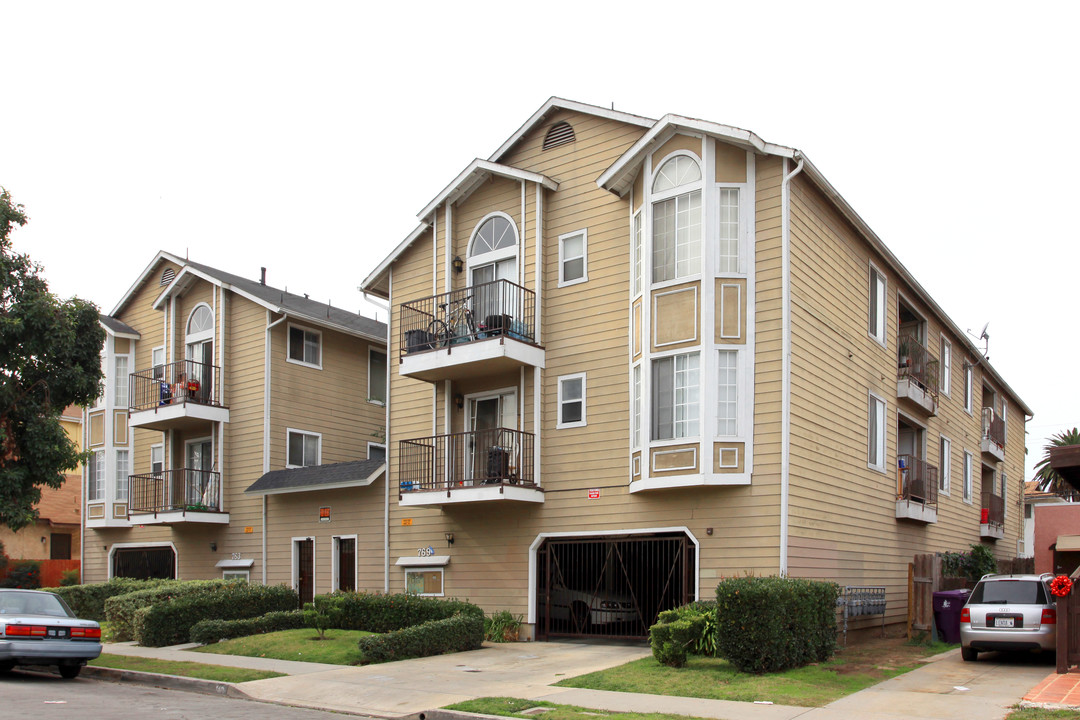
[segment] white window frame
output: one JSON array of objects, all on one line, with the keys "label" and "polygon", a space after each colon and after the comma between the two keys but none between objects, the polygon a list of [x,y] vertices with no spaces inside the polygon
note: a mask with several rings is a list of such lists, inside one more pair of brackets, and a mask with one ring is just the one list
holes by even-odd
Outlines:
[{"label": "white window frame", "polygon": [[[868,415],[867,426],[868,451],[867,460],[867,467],[886,475],[887,457],[887,426],[888,405],[885,398],[872,391],[868,391],[867,404]],[[872,419],[870,409],[872,403],[879,407],[876,427],[871,426]],[[879,463],[874,464],[872,455],[876,452]],[[873,444],[875,431],[877,435],[877,443]]]},{"label": "white window frame", "polygon": [[[742,190],[743,184],[715,184],[715,191],[716,201],[715,205],[714,218],[715,229],[714,234],[716,247],[714,260],[716,269],[716,275],[721,277],[743,274],[745,270],[743,256],[743,229],[744,225],[743,218],[744,214],[743,201],[744,194]],[[735,270],[721,269],[724,260],[731,256],[721,253],[721,240],[726,240],[730,238],[721,238],[719,232],[721,225],[720,213],[722,206],[720,200],[726,191],[732,191],[736,193],[737,201],[734,206],[738,216],[736,220],[735,253]]]},{"label": "white window frame", "polygon": [[105,501],[105,488],[106,458],[104,449],[98,450],[93,450],[90,460],[87,464],[87,501],[92,502]]},{"label": "white window frame", "polygon": [[631,223],[632,231],[632,265],[631,269],[632,277],[632,297],[636,297],[642,294],[644,280],[643,271],[644,243],[644,224],[645,215],[644,208],[639,208],[637,212],[633,214]]},{"label": "white window frame", "polygon": [[1003,507],[1003,517],[1006,518],[1008,517],[1007,485],[1007,473],[1003,468],[1000,472],[1001,482],[1000,489]]},{"label": "white window frame", "polygon": [[[386,402],[385,397],[387,393],[387,382],[389,375],[388,352],[376,348],[368,347],[368,357],[367,376],[368,380],[367,399],[369,403],[385,407]],[[372,394],[372,384],[371,359],[373,354],[379,354],[383,355],[384,361],[384,381],[383,385],[380,389],[384,399],[379,399]]]},{"label": "white window frame", "polygon": [[[689,352],[675,353],[651,358],[650,367],[650,380],[649,384],[650,392],[650,422],[649,437],[652,442],[681,441],[690,438],[700,438],[702,434],[702,415],[703,397],[701,377],[702,367],[700,350]],[[696,371],[698,378],[697,384],[698,398],[695,403],[682,403],[685,407],[690,408],[693,404],[696,414],[697,433],[679,433],[680,421],[684,424],[691,422],[690,420],[678,420],[678,409],[680,405],[677,399],[680,387],[678,383],[679,372],[678,367],[679,358],[688,358],[697,355],[698,365]],[[672,403],[671,407],[672,415],[672,436],[668,438],[654,437],[656,426],[655,414],[659,407],[656,397],[659,387],[655,379],[656,363],[669,359],[673,361],[672,374]],[[687,390],[691,387],[687,385],[681,389]]]},{"label": "white window frame", "polygon": [[241,579],[250,582],[250,569],[234,569],[222,569],[222,579]]},{"label": "white window frame", "polygon": [[[582,427],[587,426],[587,417],[586,413],[587,403],[587,388],[586,373],[576,373],[559,376],[557,380],[557,420],[556,429],[562,429]],[[581,420],[568,422],[563,422],[563,404],[581,402]],[[581,380],[581,399],[570,399],[564,398],[564,383],[577,379]]]},{"label": "white window frame", "polygon": [[[559,235],[559,274],[558,287],[565,287],[583,283],[588,281],[588,229],[583,229]],[[567,261],[578,259],[582,259],[582,274],[581,278],[565,279],[565,268]],[[580,256],[568,256],[565,251],[565,241],[581,236],[582,251]]]},{"label": "white window frame", "polygon": [[346,535],[333,535],[331,539],[332,564],[331,592],[337,592],[338,588],[340,572],[339,550],[340,540],[354,540],[354,581],[356,584],[354,591],[359,589],[358,567],[359,561],[359,548],[358,535],[354,534],[348,534]]},{"label": "white window frame", "polygon": [[[123,408],[127,408],[129,404],[129,385],[130,363],[129,355],[125,354],[119,354],[114,356],[114,380],[113,397],[115,407]],[[123,369],[120,368],[122,363]]]},{"label": "white window frame", "polygon": [[313,596],[318,595],[317,577],[318,558],[317,554],[318,546],[318,542],[316,536],[293,536],[290,541],[291,555],[291,587],[299,594],[299,567],[300,557],[297,550],[298,543],[309,540],[312,542],[312,565],[311,563]]},{"label": "white window frame", "polygon": [[952,343],[942,334],[940,340],[940,351],[942,356],[940,360],[941,371],[939,377],[939,389],[941,393],[946,396],[950,396],[951,390]]},{"label": "white window frame", "polygon": [[964,367],[964,409],[969,415],[973,414],[973,366],[969,363],[965,362]]},{"label": "white window frame", "polygon": [[[165,461],[164,444],[160,443],[150,446],[150,474],[162,474],[165,470]],[[155,473],[154,468],[154,464],[155,462],[154,457],[156,453],[160,453],[161,459],[160,461],[161,469]]]},{"label": "white window frame", "polygon": [[165,378],[165,371],[164,366],[166,357],[164,345],[151,348],[151,366],[154,379],[162,382]]},{"label": "white window frame", "polygon": [[[289,363],[320,370],[322,369],[322,363],[324,348],[321,331],[305,326],[293,323],[288,323],[286,335],[286,361]],[[314,363],[301,359],[296,359],[292,357],[292,333],[293,329],[300,330],[304,335],[302,348],[306,348],[309,333],[315,336],[317,340],[318,350],[318,362]]]},{"label": "white window frame", "polygon": [[[650,194],[650,221],[648,231],[650,235],[650,280],[654,285],[675,284],[702,275],[705,267],[706,235],[706,216],[708,205],[704,188],[705,167],[702,159],[692,152],[684,150],[673,152],[657,164],[650,180],[650,190],[655,184],[658,172],[664,165],[680,156],[686,156],[697,165],[699,172],[699,179],[695,181]],[[672,200],[676,201],[676,218],[680,202],[689,201],[690,196],[695,192],[699,194],[700,213],[699,218],[700,225],[697,242],[698,270],[685,274],[679,274],[680,245],[677,227],[673,239],[674,266],[671,277],[663,280],[656,280],[656,251],[657,243],[655,233],[656,205]],[[684,243],[684,247],[689,247],[689,243]]]},{"label": "white window frame", "polygon": [[405,592],[408,593],[408,578],[410,573],[438,572],[441,580],[439,593],[415,593],[419,597],[445,597],[445,568],[433,566],[403,566],[403,575]]},{"label": "white window frame", "polygon": [[947,496],[951,494],[951,439],[941,434],[939,441],[939,492]]},{"label": "white window frame", "polygon": [[[479,220],[474,227],[470,236],[467,253],[466,268],[468,280],[471,283],[473,269],[513,257],[516,261],[515,266],[515,283],[520,276],[521,269],[519,259],[519,251],[521,244],[521,236],[515,220],[508,214],[500,211],[496,211],[486,215]],[[495,250],[474,254],[476,238],[481,227],[494,216],[500,216],[508,221],[514,233],[515,241],[513,245]]]},{"label": "white window frame", "polygon": [[[868,336],[883,346],[887,347],[888,299],[887,278],[876,266],[873,262],[870,262],[868,272]],[[874,302],[876,298],[878,311],[874,314]]]},{"label": "white window frame", "polygon": [[1000,403],[1000,416],[1002,420],[1002,441],[1003,445],[1007,445],[1008,439],[1008,406],[1007,399],[1002,395]]},{"label": "white window frame", "polygon": [[973,454],[965,450],[963,454],[963,501],[968,504],[972,504],[973,462]]},{"label": "white window frame", "polygon": [[293,428],[287,428],[286,435],[285,454],[286,468],[291,468],[308,467],[311,465],[299,465],[291,464],[289,454],[290,438],[292,434],[299,434],[299,435],[316,437],[318,441],[317,457],[314,465],[321,465],[322,437],[321,433]]},{"label": "white window frame", "polygon": [[114,469],[114,502],[128,502],[128,478],[131,468],[130,451],[127,449],[116,449],[114,457],[115,464]]},{"label": "white window frame", "polygon": [[371,452],[372,448],[382,448],[384,452],[384,458],[388,459],[387,450],[387,445],[384,443],[379,443],[368,441],[367,444],[367,458],[370,459],[371,457]]},{"label": "white window frame", "polygon": [[642,408],[642,363],[636,363],[632,369],[632,412],[633,416],[632,425],[632,448],[637,449],[641,448]]},{"label": "white window frame", "polygon": [[[741,354],[738,349],[720,348],[717,352],[716,380],[717,384],[717,398],[715,424],[715,437],[739,437],[742,424],[740,381],[742,375],[741,360]],[[733,369],[735,376],[734,385],[735,398],[725,402],[721,400],[719,390],[721,386],[720,379],[720,370],[729,368],[721,368],[720,358],[727,354],[734,357]],[[734,406],[734,433],[720,433],[721,417],[721,402]]]}]

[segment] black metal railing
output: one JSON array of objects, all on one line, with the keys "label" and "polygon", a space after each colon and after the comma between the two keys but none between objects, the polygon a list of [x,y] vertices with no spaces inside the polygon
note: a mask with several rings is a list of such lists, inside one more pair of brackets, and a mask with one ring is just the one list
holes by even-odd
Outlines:
[{"label": "black metal railing", "polygon": [[399,491],[403,493],[437,490],[441,491],[486,485],[535,485],[534,466],[534,434],[502,428],[488,430],[454,433],[399,441]]},{"label": "black metal railing", "polygon": [[984,491],[981,495],[981,523],[1001,528],[1004,528],[1004,513],[1005,509],[1004,498],[990,491]]},{"label": "black metal railing", "polygon": [[181,468],[154,473],[129,476],[129,513],[184,512],[221,512],[221,473],[213,471]]},{"label": "black metal railing", "polygon": [[181,360],[130,374],[129,410],[136,411],[190,402],[205,405],[220,406],[220,367],[191,360]]},{"label": "black metal railing", "polygon": [[506,337],[535,344],[535,293],[508,280],[497,280],[403,303],[400,307],[399,344],[401,355],[435,349],[495,337]]},{"label": "black metal railing", "polygon": [[909,455],[899,455],[898,460],[898,476],[897,499],[922,503],[927,506],[936,506],[938,498],[938,468],[927,463],[924,459]]},{"label": "black metal railing", "polygon": [[982,411],[982,422],[983,438],[987,439],[1003,450],[1005,441],[1005,426],[1004,419],[991,407],[984,407]]},{"label": "black metal railing", "polygon": [[914,334],[904,333],[898,337],[898,379],[908,378],[918,384],[922,389],[936,400],[938,396],[939,372],[939,361],[918,339]]}]

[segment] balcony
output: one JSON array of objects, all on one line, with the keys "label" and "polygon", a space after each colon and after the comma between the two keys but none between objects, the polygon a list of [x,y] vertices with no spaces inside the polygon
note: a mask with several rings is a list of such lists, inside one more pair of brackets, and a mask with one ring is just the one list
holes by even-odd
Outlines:
[{"label": "balcony", "polygon": [[984,407],[982,411],[982,427],[981,450],[983,454],[992,457],[998,461],[1004,461],[1005,429],[1004,419],[991,407]]},{"label": "balcony", "polygon": [[404,303],[400,307],[399,338],[400,375],[432,382],[447,379],[458,380],[489,375],[523,366],[544,367],[544,350],[536,344],[535,293],[507,280],[497,280]]},{"label": "balcony", "polygon": [[903,519],[926,523],[935,523],[937,518],[938,468],[929,464],[923,459],[908,455],[900,455],[898,459],[896,508],[895,513],[896,519]]},{"label": "balcony", "polygon": [[910,400],[930,416],[936,415],[938,400],[939,362],[913,334],[902,334],[898,338],[897,398]]},{"label": "balcony", "polygon": [[980,536],[985,539],[1000,539],[1004,537],[1004,498],[991,492],[982,492],[981,499]]},{"label": "balcony", "polygon": [[403,506],[434,506],[473,502],[511,501],[540,503],[544,501],[543,493],[537,486],[534,474],[534,434],[499,427],[496,429],[449,434],[399,441],[399,503]]},{"label": "balcony", "polygon": [[220,395],[221,368],[190,360],[183,360],[136,372],[130,374],[129,414],[131,426],[159,430],[190,428],[205,422],[229,422],[229,408],[221,406]]},{"label": "balcony", "polygon": [[129,476],[129,516],[133,523],[142,525],[157,524],[197,523],[228,524],[230,514],[222,512],[221,495],[221,473],[211,471],[181,468],[150,474]]}]

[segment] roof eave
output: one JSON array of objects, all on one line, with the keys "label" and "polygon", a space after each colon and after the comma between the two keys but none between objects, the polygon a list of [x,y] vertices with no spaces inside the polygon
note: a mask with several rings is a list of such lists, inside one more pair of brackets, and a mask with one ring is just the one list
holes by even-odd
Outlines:
[{"label": "roof eave", "polygon": [[178,265],[183,265],[184,261],[176,256],[164,251],[158,251],[154,258],[144,269],[135,282],[125,293],[117,304],[109,314],[114,317],[119,313],[149,275],[161,259],[166,259]]},{"label": "roof eave", "polygon": [[456,202],[467,196],[486,179],[490,176],[497,176],[520,181],[540,184],[546,189],[554,191],[558,189],[558,183],[544,175],[476,158],[426,206],[416,215],[421,221],[427,222],[434,210],[446,202]]},{"label": "roof eave", "polygon": [[349,480],[315,485],[267,489],[267,490],[247,488],[244,492],[245,494],[256,495],[268,495],[287,494],[328,490],[344,489],[356,487],[365,487],[370,485],[376,480],[383,476],[387,467],[385,463],[366,478],[355,478]]}]

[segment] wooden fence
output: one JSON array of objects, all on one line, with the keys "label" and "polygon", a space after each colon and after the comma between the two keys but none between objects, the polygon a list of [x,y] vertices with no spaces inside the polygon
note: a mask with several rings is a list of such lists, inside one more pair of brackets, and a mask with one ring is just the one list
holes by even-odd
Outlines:
[{"label": "wooden fence", "polygon": [[[32,561],[38,563],[40,568],[39,583],[40,587],[55,587],[59,586],[63,573],[70,570],[80,570],[80,559],[63,560],[43,559],[36,559]],[[14,565],[25,561],[17,559],[10,559],[6,570],[10,570]],[[0,573],[0,579],[6,578],[7,571]]]}]

